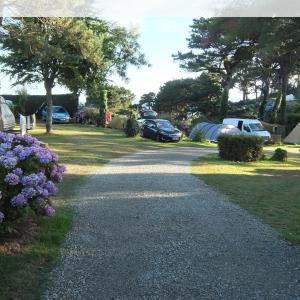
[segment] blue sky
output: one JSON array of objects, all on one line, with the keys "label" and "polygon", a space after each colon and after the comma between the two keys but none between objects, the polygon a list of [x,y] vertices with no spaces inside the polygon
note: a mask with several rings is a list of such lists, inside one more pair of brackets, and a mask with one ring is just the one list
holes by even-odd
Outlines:
[{"label": "blue sky", "polygon": [[[136,102],[142,94],[150,92],[158,92],[160,86],[164,84],[166,81],[180,78],[195,77],[199,74],[185,72],[179,68],[178,62],[174,62],[172,55],[180,51],[187,51],[187,42],[186,40],[189,36],[190,29],[189,27],[192,23],[193,17],[167,16],[145,16],[139,19],[131,18],[118,20],[122,25],[127,26],[137,27],[140,33],[140,37],[139,42],[143,51],[146,55],[147,59],[152,67],[144,67],[140,69],[130,67],[128,71],[129,82],[125,82],[116,76],[111,78],[116,84],[124,86],[130,89],[136,96]],[[10,88],[11,83],[8,77],[2,74],[1,79],[0,94],[13,93],[17,88]],[[42,84],[38,84],[27,87],[30,94],[45,94],[44,89]],[[68,91],[65,88],[56,86],[53,91],[55,93],[63,93]],[[231,92],[231,99],[237,100],[240,96],[237,90]]]}]

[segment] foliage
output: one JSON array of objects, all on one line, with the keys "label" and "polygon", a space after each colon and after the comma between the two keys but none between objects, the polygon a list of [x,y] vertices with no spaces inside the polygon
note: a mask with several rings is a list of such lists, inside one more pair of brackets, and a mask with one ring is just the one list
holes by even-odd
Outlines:
[{"label": "foliage", "polygon": [[259,26],[260,20],[256,19],[251,27],[248,27],[247,33],[244,32],[244,23],[246,18],[202,18],[198,19],[194,19],[191,28],[191,35],[188,41],[188,47],[192,50],[186,53],[179,53],[173,57],[181,62],[180,66],[188,71],[197,72],[205,71],[218,77],[223,89],[221,100],[220,113],[221,119],[227,115],[229,91],[235,85],[235,76],[245,62],[251,60],[253,53],[253,41],[249,37],[255,39],[256,35],[255,29]]},{"label": "foliage", "polygon": [[234,136],[228,135],[222,135],[218,137],[219,155],[221,159],[227,160],[247,162],[250,161],[256,161],[260,159],[262,155],[263,149],[263,139],[258,137],[252,136],[238,135]]},{"label": "foliage", "polygon": [[[121,110],[128,109],[134,99],[135,95],[128,89],[114,85],[107,85],[106,87],[108,95],[108,110],[112,113],[117,113]],[[86,105],[89,106],[95,106],[99,105],[99,96],[94,96],[89,95],[87,98]]]},{"label": "foliage", "polygon": [[194,79],[191,78],[174,80],[166,82],[160,89],[155,99],[154,109],[157,111],[161,111],[165,113],[169,113],[175,117],[173,118],[180,120],[187,119],[190,114],[197,113],[197,114],[201,113],[208,116],[215,116],[218,112],[218,106],[220,91],[220,87],[215,77],[203,72],[198,78]]},{"label": "foliage", "polygon": [[272,157],[271,156],[271,160],[276,161],[280,161],[282,162],[287,161],[288,155],[287,150],[281,148],[277,148],[274,153]]},{"label": "foliage", "polygon": [[1,133],[0,138],[1,142],[0,147],[0,187],[1,191],[0,206],[0,223],[7,224],[21,217],[25,212],[27,207],[31,208],[38,215],[43,215],[52,216],[54,213],[50,197],[58,191],[54,183],[60,182],[62,178],[62,174],[65,170],[64,166],[58,164],[58,159],[57,155],[47,148],[43,147],[38,140],[30,136],[25,136]]},{"label": "foliage", "polygon": [[139,105],[140,107],[147,106],[145,107],[151,110],[155,103],[155,97],[156,97],[155,93],[151,92],[150,93],[144,94],[142,95],[140,101],[139,100]]},{"label": "foliage", "polygon": [[140,131],[139,123],[138,123],[136,119],[132,118],[131,118],[127,120],[126,125],[124,129],[125,133],[127,137],[134,137],[138,135]]},{"label": "foliage", "polygon": [[140,48],[137,40],[138,34],[134,31],[123,28],[99,19],[91,18],[15,18],[4,21],[1,37],[2,51],[1,61],[7,73],[16,79],[16,84],[43,82],[45,87],[47,98],[47,116],[46,129],[49,134],[52,128],[52,88],[58,83],[67,87],[76,94],[83,89],[89,94],[91,90],[98,95],[109,75],[116,72],[125,79],[128,66],[133,65],[137,66],[146,64],[144,57],[140,52]]},{"label": "foliage", "polygon": [[197,129],[194,135],[192,140],[196,142],[204,142],[205,140],[205,134],[201,129]]},{"label": "foliage", "polygon": [[287,133],[291,132],[297,125],[300,121],[300,113],[290,113],[292,114],[287,114],[287,118],[285,119],[287,119],[286,124]]}]

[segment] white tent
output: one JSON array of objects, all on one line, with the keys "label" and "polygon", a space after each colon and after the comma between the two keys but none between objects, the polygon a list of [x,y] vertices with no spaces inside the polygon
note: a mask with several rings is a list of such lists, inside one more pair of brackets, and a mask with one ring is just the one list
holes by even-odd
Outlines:
[{"label": "white tent", "polygon": [[284,140],[284,143],[289,144],[300,144],[300,123],[297,124],[297,125]]}]

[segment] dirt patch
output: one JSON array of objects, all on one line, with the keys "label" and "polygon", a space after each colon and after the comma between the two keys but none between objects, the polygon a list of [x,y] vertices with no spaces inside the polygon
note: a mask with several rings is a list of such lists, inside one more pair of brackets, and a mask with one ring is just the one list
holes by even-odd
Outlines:
[{"label": "dirt patch", "polygon": [[22,247],[34,241],[38,235],[38,231],[39,229],[36,220],[32,218],[25,218],[19,222],[10,233],[0,234],[0,255],[14,255],[20,252]]}]

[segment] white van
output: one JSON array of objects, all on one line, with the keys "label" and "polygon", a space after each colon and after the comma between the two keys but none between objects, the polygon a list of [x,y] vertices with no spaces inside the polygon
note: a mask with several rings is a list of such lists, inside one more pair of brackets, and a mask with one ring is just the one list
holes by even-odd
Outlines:
[{"label": "white van", "polygon": [[242,134],[248,135],[252,135],[256,136],[261,137],[266,141],[270,140],[271,136],[269,132],[264,128],[259,120],[255,119],[248,119],[230,118],[226,118],[223,120],[223,124],[230,125],[232,125],[236,127],[240,130]]},{"label": "white van", "polygon": [[16,125],[16,123],[15,118],[6,101],[3,97],[0,96],[0,131],[6,131],[13,130]]}]

